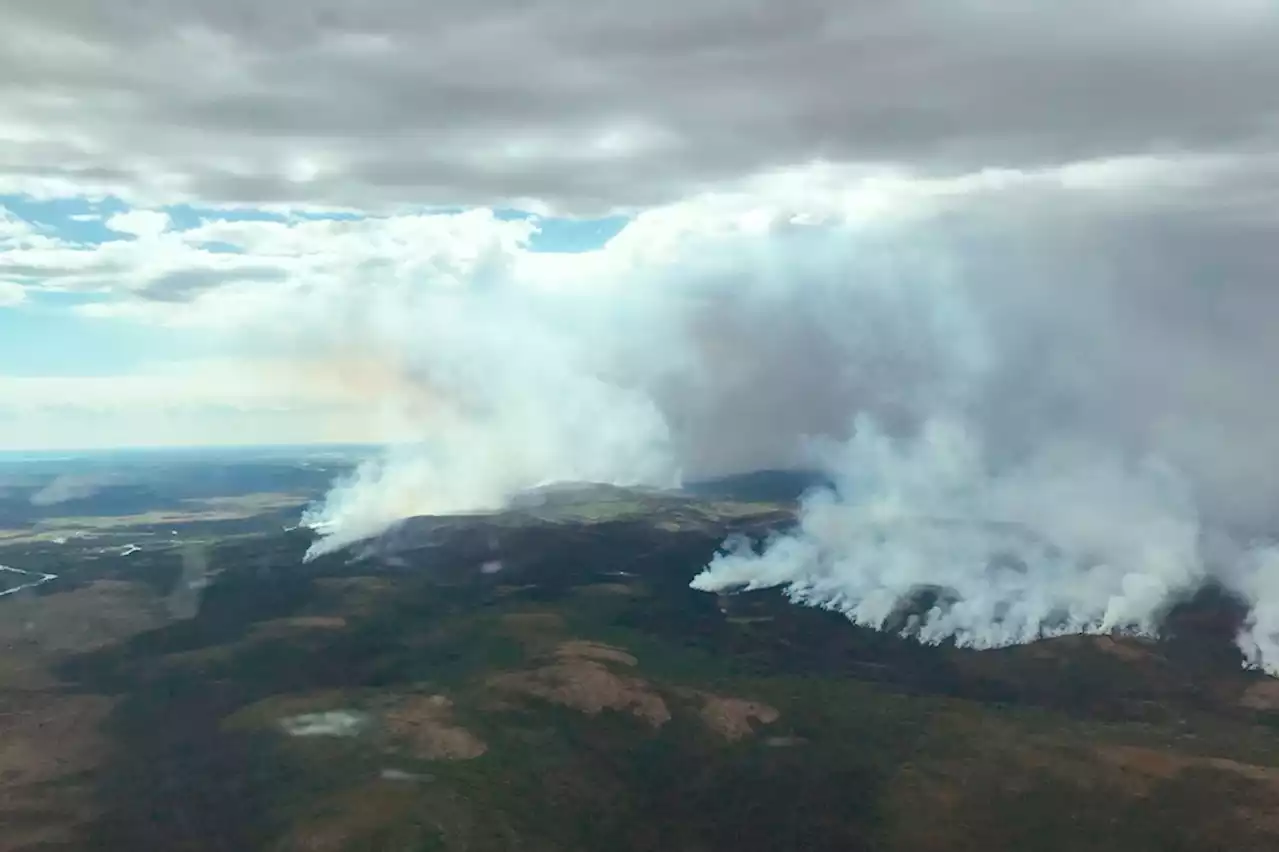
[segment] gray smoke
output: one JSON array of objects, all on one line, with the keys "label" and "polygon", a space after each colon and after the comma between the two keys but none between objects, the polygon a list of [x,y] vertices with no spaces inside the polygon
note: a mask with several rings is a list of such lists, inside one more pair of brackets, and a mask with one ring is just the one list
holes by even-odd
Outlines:
[{"label": "gray smoke", "polygon": [[44,507],[74,500],[84,499],[95,495],[114,481],[113,477],[99,474],[85,475],[62,474],[51,480],[30,496],[29,501],[33,506]]},{"label": "gray smoke", "polygon": [[1224,195],[1214,223],[1187,214],[1204,177],[1193,162],[1131,197],[1115,165],[1058,176],[982,175],[916,209],[880,216],[845,215],[840,193],[764,192],[644,213],[600,251],[549,260],[484,258],[484,275],[469,285],[361,294],[316,312],[338,318],[322,337],[373,358],[395,379],[367,383],[388,390],[370,410],[405,425],[411,437],[337,486],[304,520],[322,533],[312,556],[370,536],[407,516],[496,508],[524,490],[560,480],[663,486],[709,474],[821,462],[839,486],[807,501],[798,534],[775,541],[759,555],[733,547],[694,581],[698,588],[782,586],[796,602],[834,608],[865,624],[986,647],[1069,631],[1152,630],[1169,603],[1212,578],[1247,599],[1253,611],[1241,645],[1255,664],[1274,666],[1274,563],[1257,554],[1226,563],[1205,556],[1205,537],[1275,540],[1277,469],[1274,250],[1274,206],[1260,211],[1256,194]]},{"label": "gray smoke", "polygon": [[171,617],[178,619],[190,619],[198,614],[203,594],[209,583],[209,545],[202,542],[189,542],[181,547],[181,571],[176,583],[166,599],[167,608]]}]

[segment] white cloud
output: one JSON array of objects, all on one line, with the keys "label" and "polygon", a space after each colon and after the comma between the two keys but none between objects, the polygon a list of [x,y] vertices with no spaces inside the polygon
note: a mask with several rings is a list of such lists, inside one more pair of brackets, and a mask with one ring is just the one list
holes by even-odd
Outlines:
[{"label": "white cloud", "polygon": [[127,234],[140,238],[153,238],[158,236],[168,228],[170,223],[170,217],[162,211],[136,209],[111,215],[105,223],[108,228],[119,233]]},{"label": "white cloud", "polygon": [[26,293],[25,288],[18,284],[0,280],[0,308],[11,307],[21,303],[26,300]]}]

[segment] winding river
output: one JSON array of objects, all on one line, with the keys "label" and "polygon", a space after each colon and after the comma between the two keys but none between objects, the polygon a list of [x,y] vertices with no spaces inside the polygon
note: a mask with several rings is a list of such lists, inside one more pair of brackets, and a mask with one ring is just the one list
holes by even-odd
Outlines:
[{"label": "winding river", "polygon": [[4,565],[0,565],[0,571],[26,575],[32,578],[30,581],[23,583],[11,588],[0,591],[0,597],[12,594],[27,588],[31,588],[52,580],[56,579],[58,575],[28,571]]}]

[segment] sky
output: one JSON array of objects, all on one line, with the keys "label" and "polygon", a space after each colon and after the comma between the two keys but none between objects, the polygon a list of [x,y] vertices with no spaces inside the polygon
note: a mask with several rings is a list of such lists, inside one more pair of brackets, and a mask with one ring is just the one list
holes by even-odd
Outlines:
[{"label": "sky", "polygon": [[[387,315],[402,319],[441,293],[509,288],[623,294],[575,325],[561,308],[548,324],[645,345],[627,310],[653,317],[667,308],[630,306],[637,293],[672,292],[675,278],[728,315],[713,351],[725,362],[754,361],[751,379],[771,392],[658,407],[709,468],[735,467],[790,452],[749,436],[724,442],[721,419],[684,409],[715,408],[742,430],[824,435],[847,416],[816,372],[800,381],[790,369],[796,347],[826,349],[798,360],[834,357],[805,296],[774,296],[799,320],[756,335],[762,302],[723,283],[734,275],[773,276],[776,291],[834,274],[852,240],[892,242],[1000,282],[982,302],[1023,322],[1028,303],[1056,321],[1036,341],[1054,370],[1107,377],[1093,404],[1137,409],[1124,429],[1193,431],[1185,445],[1256,433],[1275,411],[1260,401],[1280,349],[1270,325],[1280,304],[1270,239],[1276,215],[1280,11],[1261,1],[1025,4],[964,1],[630,4],[535,3],[252,2],[4,0],[0,84],[0,450],[86,446],[415,440],[416,426],[403,410],[404,352],[389,353]],[[1173,415],[1211,400],[1223,422],[1188,425]],[[828,267],[795,271],[815,257],[796,232],[812,232]],[[687,318],[705,346],[716,336],[707,319]]]},{"label": "sky", "polygon": [[0,450],[169,445],[437,441],[458,458],[529,481],[564,475],[646,482],[804,461],[814,441],[844,440],[858,411],[903,428],[941,410],[966,417],[999,454],[1016,455],[1048,433],[1171,460],[1225,517],[1274,520],[1276,455],[1276,4],[1262,0],[1037,3],[708,0],[700,3],[331,2],[0,0],[0,403]]},{"label": "sky", "polygon": [[[1106,267],[1079,275],[1132,277],[1122,310],[1166,310],[1171,341],[1191,322],[1187,345],[1212,332],[1225,344],[1195,362],[1231,405],[1270,373],[1277,352],[1267,325],[1277,307],[1271,234],[1276,215],[1280,11],[1259,0],[1033,4],[933,0],[659,3],[468,3],[173,1],[3,0],[0,72],[0,449],[73,446],[383,440],[397,436],[347,379],[301,381],[338,356],[296,339],[344,294],[473,286],[487,274],[520,278],[663,275],[674,254],[742,234],[758,254],[789,223],[874,223],[904,216],[1008,217],[1019,236],[982,252],[1033,257],[1028,263]],[[942,225],[915,225],[924,240]],[[1059,268],[1060,289],[1077,287]]]}]

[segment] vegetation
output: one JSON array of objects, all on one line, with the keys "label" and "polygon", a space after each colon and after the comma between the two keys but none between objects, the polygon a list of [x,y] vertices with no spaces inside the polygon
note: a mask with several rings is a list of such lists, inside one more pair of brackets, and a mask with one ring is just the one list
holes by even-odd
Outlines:
[{"label": "vegetation", "polygon": [[[1276,818],[1275,684],[1171,643],[1073,637],[989,654],[921,645],[853,627],[833,614],[790,606],[768,591],[721,598],[692,591],[686,583],[728,532],[776,522],[786,512],[777,505],[704,504],[643,496],[599,505],[538,507],[500,518],[474,518],[432,529],[429,548],[402,537],[395,560],[349,563],[343,554],[301,565],[306,534],[276,532],[224,540],[210,556],[217,575],[192,619],[142,620],[131,639],[78,647],[55,666],[59,693],[108,702],[95,718],[111,746],[94,767],[93,808],[76,835],[109,849],[448,850],[1125,849],[1270,849]],[[146,550],[98,569],[115,578],[114,600],[125,601],[119,579],[163,593],[181,570],[175,550]],[[292,736],[290,719],[344,712],[366,721],[334,735]],[[101,577],[84,576],[35,600],[96,593]]]}]

